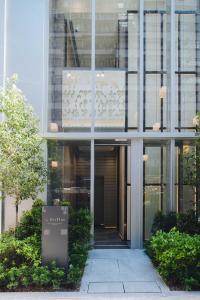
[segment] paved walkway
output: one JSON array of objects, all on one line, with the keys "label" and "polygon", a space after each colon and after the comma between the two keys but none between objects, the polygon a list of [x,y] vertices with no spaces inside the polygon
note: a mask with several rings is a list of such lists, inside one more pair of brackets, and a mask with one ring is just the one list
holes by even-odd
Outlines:
[{"label": "paved walkway", "polygon": [[97,249],[90,252],[83,278],[80,291],[90,294],[109,293],[146,293],[161,294],[169,291],[169,290],[153,267],[150,260],[143,250],[120,249],[110,250],[101,250]]},{"label": "paved walkway", "polygon": [[160,277],[154,269],[149,259],[142,250],[119,249],[121,250],[92,250],[89,256],[83,278],[80,292],[68,292],[14,293],[0,293],[0,300],[83,300],[122,300],[124,299],[137,300],[200,300],[200,292],[176,292],[170,291],[162,281]]}]

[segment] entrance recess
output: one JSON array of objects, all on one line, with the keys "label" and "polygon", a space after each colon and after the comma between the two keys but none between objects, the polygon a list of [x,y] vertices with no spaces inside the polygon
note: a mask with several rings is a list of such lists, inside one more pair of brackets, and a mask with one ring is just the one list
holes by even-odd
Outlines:
[{"label": "entrance recess", "polygon": [[95,143],[95,182],[94,205],[94,232],[95,248],[127,248],[130,237],[130,169],[130,146],[128,142],[121,142],[111,141],[103,142],[99,141]]}]

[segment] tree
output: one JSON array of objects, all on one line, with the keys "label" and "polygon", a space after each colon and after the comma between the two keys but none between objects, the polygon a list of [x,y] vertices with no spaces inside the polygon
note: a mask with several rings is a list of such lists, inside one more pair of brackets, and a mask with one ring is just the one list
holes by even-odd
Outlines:
[{"label": "tree", "polygon": [[47,171],[43,155],[43,145],[44,141],[39,134],[39,123],[33,112],[33,110],[26,100],[22,92],[17,88],[16,83],[17,78],[14,76],[8,80],[5,88],[0,88],[0,113],[4,115],[4,120],[0,122],[0,175],[1,189],[4,200],[8,196],[15,198],[16,214],[16,225],[18,222],[18,205],[24,200],[30,199],[35,200],[37,197],[39,192],[42,192],[46,181]]},{"label": "tree", "polygon": [[193,190],[196,195],[196,211],[198,216],[200,216],[200,113],[198,113],[195,119],[196,121],[196,136],[194,145],[193,150],[187,152],[183,154],[183,168],[184,170],[183,183],[192,186]]}]

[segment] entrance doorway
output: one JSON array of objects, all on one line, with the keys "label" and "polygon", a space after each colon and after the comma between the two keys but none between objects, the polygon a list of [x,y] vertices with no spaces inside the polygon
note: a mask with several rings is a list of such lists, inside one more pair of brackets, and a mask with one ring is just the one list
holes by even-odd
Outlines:
[{"label": "entrance doorway", "polygon": [[130,172],[129,168],[130,164],[130,147],[127,142],[119,143],[114,142],[104,143],[99,141],[95,143],[95,186],[94,209],[94,230],[95,248],[128,248],[128,242],[130,233],[130,219],[128,207],[130,206],[130,194],[129,190],[130,184]]}]

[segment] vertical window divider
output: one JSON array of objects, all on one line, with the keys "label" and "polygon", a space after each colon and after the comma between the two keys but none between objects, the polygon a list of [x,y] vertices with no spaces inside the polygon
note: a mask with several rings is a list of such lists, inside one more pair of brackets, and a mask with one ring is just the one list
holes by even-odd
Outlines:
[{"label": "vertical window divider", "polygon": [[[96,83],[95,64],[95,60],[96,54],[95,50],[96,50],[95,44],[96,24],[96,0],[90,0],[92,1],[91,5],[92,21],[92,30],[91,61],[91,69],[92,77],[91,86],[92,90],[91,97],[92,95],[91,104],[91,132],[94,136],[95,124],[95,111],[96,91]],[[93,217],[93,221],[91,227],[91,235],[94,236],[94,197],[95,193],[94,189],[95,181],[95,143],[94,139],[95,138],[91,139],[91,146],[90,167],[90,212]]]},{"label": "vertical window divider", "polygon": [[140,34],[139,41],[139,47],[140,51],[139,60],[139,101],[138,105],[139,111],[139,125],[138,127],[140,132],[142,133],[145,128],[145,79],[144,75],[145,55],[144,51],[145,41],[145,27],[144,8],[144,0],[140,0],[139,3],[140,3],[139,12],[139,30]]},{"label": "vertical window divider", "polygon": [[170,93],[168,93],[169,97],[168,98],[168,102],[169,102],[168,106],[169,114],[168,112],[169,120],[168,118],[169,123],[168,126],[170,131],[173,132],[175,131],[175,103],[176,99],[175,94],[175,49],[175,34],[176,30],[175,25],[175,0],[171,0],[170,7]]},{"label": "vertical window divider", "polygon": [[[160,43],[161,51],[161,59],[160,57],[161,61],[161,87],[163,86],[164,82],[163,78],[164,76],[163,72],[164,66],[164,39],[163,41],[164,37],[164,32],[163,28],[164,24],[163,25],[164,21],[163,23],[164,18],[164,14],[162,12],[161,15],[161,27],[160,25],[161,31],[161,37],[160,41],[161,45]],[[159,99],[161,100],[160,109],[161,126],[161,132],[163,132],[163,124],[164,126],[163,121],[163,98]]]},{"label": "vertical window divider", "polygon": [[96,93],[96,84],[95,65],[95,61],[96,53],[95,49],[96,37],[95,38],[96,30],[96,0],[90,0],[93,2],[91,2],[92,24],[92,33],[91,31],[92,36],[91,55],[91,67],[92,79],[91,83],[92,87],[92,91],[91,96],[92,96],[91,103],[91,132],[94,133],[95,129],[95,111]]}]

